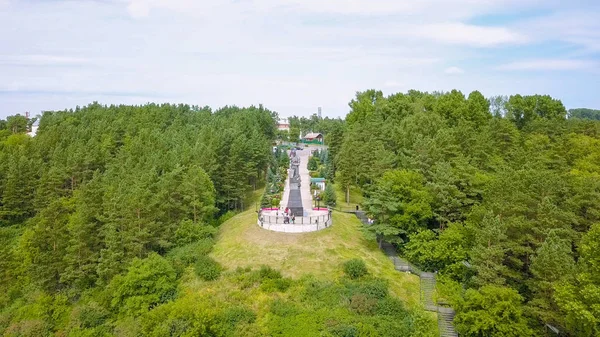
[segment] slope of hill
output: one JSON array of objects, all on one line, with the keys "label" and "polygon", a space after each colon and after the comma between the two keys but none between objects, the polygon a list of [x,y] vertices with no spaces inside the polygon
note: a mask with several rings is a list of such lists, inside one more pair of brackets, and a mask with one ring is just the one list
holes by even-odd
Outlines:
[{"label": "slope of hill", "polygon": [[323,231],[303,234],[287,234],[263,230],[255,224],[255,211],[249,210],[236,216],[223,224],[218,239],[211,256],[228,269],[233,270],[239,267],[254,267],[266,265],[280,271],[284,276],[299,278],[309,273],[320,279],[331,280],[342,276],[343,272],[341,267],[344,261],[354,258],[360,258],[364,260],[372,274],[388,281],[392,293],[412,306],[419,302],[419,280],[417,276],[396,272],[392,263],[378,248],[376,243],[364,239],[360,229],[361,223],[351,214],[334,212],[334,226]]}]

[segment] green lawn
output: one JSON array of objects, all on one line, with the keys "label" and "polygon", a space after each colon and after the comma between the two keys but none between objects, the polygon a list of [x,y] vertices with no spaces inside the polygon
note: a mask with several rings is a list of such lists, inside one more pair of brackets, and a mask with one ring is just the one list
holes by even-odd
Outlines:
[{"label": "green lawn", "polygon": [[375,276],[388,280],[391,293],[411,306],[419,305],[419,280],[416,276],[395,271],[392,263],[378,248],[376,243],[365,239],[360,229],[362,225],[354,215],[337,212],[333,213],[333,227],[318,232],[302,234],[290,234],[273,232],[260,228],[256,223],[256,213],[251,209],[236,216],[222,224],[217,242],[211,255],[229,271],[241,267],[267,265],[281,271],[283,275],[297,279],[306,274],[311,274],[320,279],[336,280],[343,274],[341,266],[344,261],[353,258],[361,258],[366,262],[370,272]]}]

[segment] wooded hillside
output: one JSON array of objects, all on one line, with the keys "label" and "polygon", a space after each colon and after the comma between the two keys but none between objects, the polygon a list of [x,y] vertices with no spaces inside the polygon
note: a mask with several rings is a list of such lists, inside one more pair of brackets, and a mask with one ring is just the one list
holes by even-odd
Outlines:
[{"label": "wooded hillside", "polygon": [[342,145],[336,158],[336,182],[346,187],[359,186],[366,197],[363,206],[376,221],[368,229],[376,239],[395,243],[409,260],[427,271],[437,271],[442,284],[438,290],[439,299],[450,303],[457,311],[455,326],[462,336],[529,336],[552,335],[548,324],[571,336],[591,336],[600,334],[600,297],[600,271],[598,267],[600,235],[600,122],[567,117],[567,112],[561,101],[548,96],[520,96],[486,98],[476,90],[466,97],[459,91],[432,94],[415,91],[385,96],[379,91],[370,90],[358,93],[351,103]]}]

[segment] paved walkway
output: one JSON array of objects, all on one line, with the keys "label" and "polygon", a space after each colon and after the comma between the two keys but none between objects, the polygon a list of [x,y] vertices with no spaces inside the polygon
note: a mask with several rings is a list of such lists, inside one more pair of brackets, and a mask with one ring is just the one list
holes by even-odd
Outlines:
[{"label": "paved walkway", "polygon": [[[313,202],[310,190],[310,173],[307,166],[308,162],[312,149],[310,148],[304,148],[306,149],[295,151],[300,160],[299,172],[301,180],[301,191],[302,205],[304,209],[304,216],[308,216],[317,215],[312,213]],[[283,209],[285,209],[289,200],[289,179],[285,187],[282,201],[282,205]]]},{"label": "paved walkway", "polygon": [[[257,224],[266,229],[274,231],[290,233],[300,233],[317,231],[329,227],[332,223],[327,210],[313,210],[313,202],[310,189],[310,174],[307,165],[312,150],[317,149],[314,147],[296,151],[297,155],[300,159],[299,172],[301,179],[301,186],[300,190],[304,212],[304,217],[296,217],[295,224],[283,224],[283,217],[280,211],[264,211],[261,213],[263,220],[262,225],[260,219]],[[287,208],[290,193],[289,180],[289,168],[288,171],[288,179],[285,184],[281,204],[283,211]]]}]

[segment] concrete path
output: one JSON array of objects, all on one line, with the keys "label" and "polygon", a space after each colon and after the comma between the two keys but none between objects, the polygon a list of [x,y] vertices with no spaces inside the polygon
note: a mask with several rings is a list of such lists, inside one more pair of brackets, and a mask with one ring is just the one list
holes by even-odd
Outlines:
[{"label": "concrete path", "polygon": [[[301,186],[300,190],[304,212],[304,217],[296,217],[295,224],[283,224],[283,215],[278,211],[263,211],[262,216],[263,222],[258,221],[258,225],[265,229],[274,231],[290,233],[301,233],[318,231],[329,227],[332,223],[327,210],[317,211],[313,210],[313,202],[310,190],[310,174],[307,165],[312,150],[317,148],[311,147],[296,151],[297,155],[300,159],[299,172],[301,179]],[[288,204],[290,191],[289,182],[289,168],[288,170],[288,178],[285,184],[281,202],[282,211],[286,209]],[[320,206],[324,207],[324,204]]]},{"label": "concrete path", "polygon": [[[313,202],[310,190],[310,173],[307,166],[310,155],[313,148],[306,148],[295,152],[300,159],[299,173],[301,178],[301,191],[302,205],[304,209],[304,216],[310,216],[315,215],[312,210],[313,206]],[[283,209],[285,209],[289,200],[289,176],[286,182],[282,199],[282,205]],[[318,215],[322,215],[320,213]]]}]

